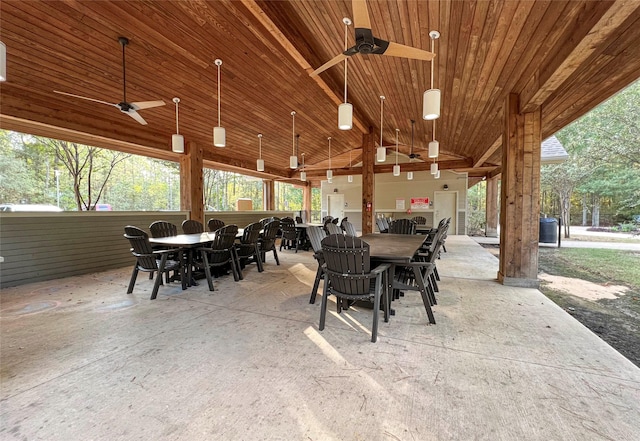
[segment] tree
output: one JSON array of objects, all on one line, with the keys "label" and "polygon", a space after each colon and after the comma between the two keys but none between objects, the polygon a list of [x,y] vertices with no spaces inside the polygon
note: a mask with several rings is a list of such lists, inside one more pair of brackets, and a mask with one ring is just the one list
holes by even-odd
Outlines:
[{"label": "tree", "polygon": [[55,153],[57,159],[64,165],[72,179],[76,205],[78,210],[90,210],[100,199],[107,183],[115,167],[124,160],[130,157],[130,155],[115,151],[86,146],[75,143],[47,138],[36,137],[37,142],[52,149]]}]

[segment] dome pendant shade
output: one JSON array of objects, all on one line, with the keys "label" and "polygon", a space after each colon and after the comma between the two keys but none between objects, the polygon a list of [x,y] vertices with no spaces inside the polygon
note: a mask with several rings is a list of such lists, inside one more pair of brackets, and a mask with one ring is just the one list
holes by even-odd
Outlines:
[{"label": "dome pendant shade", "polygon": [[384,162],[386,159],[386,148],[384,147],[378,147],[377,150],[376,154],[377,162]]},{"label": "dome pendant shade", "polygon": [[431,164],[431,168],[430,171],[432,175],[436,175],[434,174],[438,173],[438,164],[434,162],[434,163]]},{"label": "dome pendant shade", "polygon": [[264,171],[264,160],[262,159],[257,159],[257,164],[256,162],[257,167],[257,171]]},{"label": "dome pendant shade", "polygon": [[430,142],[429,141],[428,150],[428,157],[431,158],[437,158],[439,155],[439,142],[435,140]]},{"label": "dome pendant shade", "polygon": [[393,175],[396,176],[400,176],[400,166],[396,164],[396,165],[393,166]]},{"label": "dome pendant shade", "polygon": [[440,97],[441,93],[439,89],[429,89],[424,92],[423,99],[423,119],[428,120],[433,120],[439,118],[440,114]]},{"label": "dome pendant shade", "polygon": [[173,134],[172,137],[172,151],[176,153],[184,153],[184,138],[182,135],[178,134]]},{"label": "dome pendant shade", "polygon": [[409,171],[411,172],[407,172],[407,180],[413,180],[413,172]]},{"label": "dome pendant shade", "polygon": [[225,147],[226,145],[226,132],[225,128],[221,127],[214,127],[213,132],[213,142],[215,147]]},{"label": "dome pendant shade", "polygon": [[353,114],[353,108],[352,104],[346,102],[339,105],[338,110],[338,128],[341,130],[351,130],[353,126],[352,116]]}]

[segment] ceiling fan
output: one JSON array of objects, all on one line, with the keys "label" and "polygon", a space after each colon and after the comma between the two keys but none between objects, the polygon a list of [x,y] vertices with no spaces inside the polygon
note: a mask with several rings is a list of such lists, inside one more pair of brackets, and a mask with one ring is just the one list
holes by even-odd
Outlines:
[{"label": "ceiling fan", "polygon": [[359,53],[364,54],[374,54],[407,58],[430,61],[435,57],[434,53],[417,48],[403,45],[377,38],[373,35],[366,0],[353,0],[352,3],[355,32],[355,45],[341,53],[337,55],[310,74],[311,76],[315,76],[349,57]]},{"label": "ceiling fan", "polygon": [[57,91],[53,91],[56,93],[95,102],[109,105],[118,108],[123,113],[128,115],[141,124],[147,125],[147,123],[137,111],[140,110],[156,107],[163,106],[166,104],[163,100],[136,102],[127,102],[126,97],[126,71],[125,48],[129,42],[128,38],[122,36],[117,38],[122,47],[123,88],[123,100],[118,103],[112,103],[65,92]]}]

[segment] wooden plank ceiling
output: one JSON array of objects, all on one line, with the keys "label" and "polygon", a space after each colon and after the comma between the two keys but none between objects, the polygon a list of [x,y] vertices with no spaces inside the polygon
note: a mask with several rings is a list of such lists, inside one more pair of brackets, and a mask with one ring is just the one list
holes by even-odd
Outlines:
[{"label": "wooden plank ceiling", "polygon": [[[298,155],[304,152],[310,175],[318,179],[328,165],[327,137],[332,136],[332,167],[336,169],[360,162],[363,132],[380,133],[380,96],[385,95],[384,145],[393,145],[396,127],[400,129],[400,151],[405,155],[411,151],[411,120],[416,120],[413,150],[424,159],[433,124],[421,119],[422,93],[429,87],[431,63],[378,55],[354,55],[348,63],[349,100],[354,106],[356,123],[351,131],[337,130],[337,107],[343,96],[343,64],[336,65],[314,78],[308,74],[344,49],[344,17],[352,17],[350,1],[334,0],[299,1],[78,1],[38,1],[4,0],[0,4],[0,38],[7,46],[8,81],[0,84],[0,127],[177,160],[170,148],[171,134],[175,132],[175,109],[171,98],[180,97],[180,130],[186,140],[205,146],[205,163],[254,175],[287,180],[298,175],[287,166],[294,147],[291,111],[296,110],[296,133],[300,135]],[[640,1],[368,1],[373,33],[380,38],[430,51],[429,30],[438,30],[442,35],[435,45],[435,86],[442,89],[442,115],[435,125],[441,148],[440,167],[469,172],[470,177],[490,176],[500,171],[503,103],[508,92],[520,93],[522,110],[543,109],[543,138],[551,135],[640,76]],[[55,89],[117,104],[123,98],[122,53],[117,36],[128,36],[126,75],[128,101],[164,100],[168,105],[139,112],[149,124],[145,127],[113,107],[56,94]],[[217,123],[217,57],[223,60],[221,72],[221,121],[227,132],[227,148],[212,146],[212,129]],[[258,149],[257,133],[262,133],[266,173],[254,172]],[[419,159],[411,165],[417,171],[429,165]],[[349,46],[355,42],[350,28]]]}]

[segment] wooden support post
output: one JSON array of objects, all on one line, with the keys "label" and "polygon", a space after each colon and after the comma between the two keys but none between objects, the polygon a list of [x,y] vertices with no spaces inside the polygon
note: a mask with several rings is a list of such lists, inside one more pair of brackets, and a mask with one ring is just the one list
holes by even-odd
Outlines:
[{"label": "wooden support post", "polygon": [[497,237],[498,215],[498,178],[494,177],[486,180],[486,218],[485,237]]},{"label": "wooden support post", "polygon": [[303,188],[303,202],[302,213],[303,221],[307,223],[311,222],[311,218],[312,196],[312,187],[308,181]]},{"label": "wooden support post", "polygon": [[503,136],[500,229],[500,258],[498,280],[505,285],[528,287],[539,287],[539,282],[537,278],[540,189],[541,117],[541,108],[520,115],[519,110],[519,96],[513,93],[508,96],[504,107],[505,117],[505,131]]},{"label": "wooden support post", "polygon": [[374,201],[375,189],[375,176],[374,172],[375,154],[375,136],[371,127],[369,133],[363,135],[362,148],[362,226],[362,234],[374,233],[375,199]]},{"label": "wooden support post", "polygon": [[266,211],[271,211],[275,210],[275,186],[273,180],[263,180],[263,209]]},{"label": "wooden support post", "polygon": [[180,159],[180,204],[181,210],[190,212],[190,219],[199,221],[204,224],[204,206],[203,149],[194,142],[187,142],[185,154]]}]

